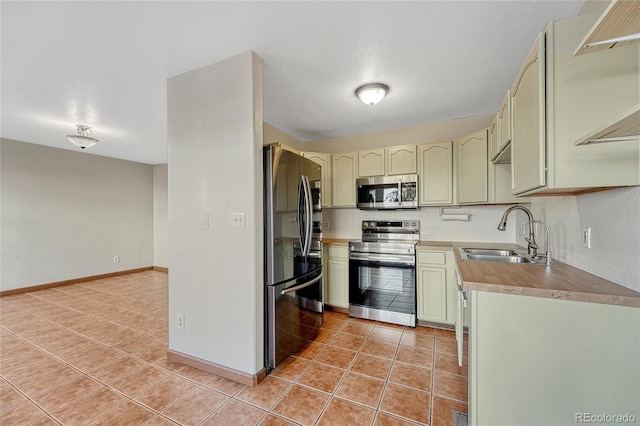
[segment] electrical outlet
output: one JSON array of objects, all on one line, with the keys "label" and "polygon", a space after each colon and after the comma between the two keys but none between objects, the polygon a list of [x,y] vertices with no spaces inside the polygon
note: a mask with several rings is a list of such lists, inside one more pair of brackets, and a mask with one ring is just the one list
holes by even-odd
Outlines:
[{"label": "electrical outlet", "polygon": [[177,316],[177,324],[178,328],[184,330],[185,328],[185,315],[181,314]]},{"label": "electrical outlet", "polygon": [[324,229],[328,229],[326,230],[330,229],[330,223],[329,221],[325,221],[324,224]]},{"label": "electrical outlet", "polygon": [[201,217],[201,228],[204,229],[208,229],[209,227],[209,214],[207,213],[203,213]]},{"label": "electrical outlet", "polygon": [[114,256],[113,259],[113,263],[120,263],[120,256]]},{"label": "electrical outlet", "polygon": [[245,217],[245,213],[232,213],[232,228],[235,229],[245,229],[246,227]]},{"label": "electrical outlet", "polygon": [[589,227],[583,227],[582,232],[582,245],[587,248],[591,248],[591,228]]}]

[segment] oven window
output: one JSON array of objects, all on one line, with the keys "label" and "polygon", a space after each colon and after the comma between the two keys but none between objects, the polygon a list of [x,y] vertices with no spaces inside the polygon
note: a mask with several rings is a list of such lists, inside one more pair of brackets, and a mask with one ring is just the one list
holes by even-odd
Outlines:
[{"label": "oven window", "polygon": [[377,262],[359,261],[351,260],[349,268],[350,279],[349,303],[365,307],[411,314],[415,313],[416,301],[415,268]]}]

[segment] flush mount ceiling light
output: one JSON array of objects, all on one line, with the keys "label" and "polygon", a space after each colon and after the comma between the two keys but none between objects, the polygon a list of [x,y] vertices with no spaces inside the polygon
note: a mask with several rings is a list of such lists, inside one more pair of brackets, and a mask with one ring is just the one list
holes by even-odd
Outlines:
[{"label": "flush mount ceiling light", "polygon": [[67,135],[66,138],[71,142],[78,147],[82,149],[89,148],[97,144],[100,141],[90,136],[92,133],[92,128],[88,126],[78,124],[76,125],[77,131],[77,135]]},{"label": "flush mount ceiling light", "polygon": [[389,91],[389,87],[387,85],[380,83],[376,83],[372,84],[368,84],[358,87],[355,91],[355,95],[364,103],[372,106],[376,104],[382,100],[386,95]]}]

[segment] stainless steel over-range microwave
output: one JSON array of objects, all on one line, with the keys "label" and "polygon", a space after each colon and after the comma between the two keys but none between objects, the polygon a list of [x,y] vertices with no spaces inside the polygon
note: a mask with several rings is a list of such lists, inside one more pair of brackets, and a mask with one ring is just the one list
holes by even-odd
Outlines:
[{"label": "stainless steel over-range microwave", "polygon": [[362,178],[356,179],[357,207],[360,209],[370,210],[399,209],[418,209],[418,175],[399,175],[397,176],[381,176]]}]

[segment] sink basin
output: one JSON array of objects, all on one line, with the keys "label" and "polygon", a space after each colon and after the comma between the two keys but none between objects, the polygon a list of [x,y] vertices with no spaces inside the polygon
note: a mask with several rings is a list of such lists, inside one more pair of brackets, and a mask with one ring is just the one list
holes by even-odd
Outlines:
[{"label": "sink basin", "polygon": [[522,256],[522,254],[513,250],[501,249],[485,249],[467,248],[463,248],[462,251],[468,255],[476,255],[499,256]]},{"label": "sink basin", "polygon": [[530,264],[535,262],[528,258],[518,255],[497,255],[475,254],[467,254],[467,260],[487,261],[507,263],[526,263]]},{"label": "sink basin", "polygon": [[544,255],[533,259],[524,249],[524,251],[508,249],[475,248],[459,248],[459,252],[461,256],[462,260],[466,261],[470,260],[475,261],[484,261],[505,263],[528,264],[546,264],[546,259]]},{"label": "sink basin", "polygon": [[505,263],[528,264],[539,264],[545,261],[543,259],[538,260],[529,257],[526,251],[519,251],[511,249],[507,249],[475,248],[459,248],[460,254],[463,260],[485,261]]}]

